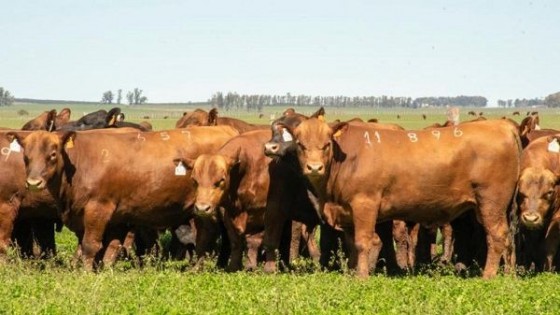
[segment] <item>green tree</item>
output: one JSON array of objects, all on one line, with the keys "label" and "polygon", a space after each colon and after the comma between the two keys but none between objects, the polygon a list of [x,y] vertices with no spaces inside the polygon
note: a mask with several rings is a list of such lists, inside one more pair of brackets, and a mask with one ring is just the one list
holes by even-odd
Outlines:
[{"label": "green tree", "polygon": [[14,100],[14,98],[8,90],[6,90],[2,87],[0,87],[0,106],[8,106],[12,104]]},{"label": "green tree", "polygon": [[134,96],[133,92],[129,91],[126,96],[127,100],[129,105],[132,105],[134,102]]},{"label": "green tree", "polygon": [[102,97],[101,102],[107,104],[112,104],[114,97],[113,92],[109,90],[109,91],[104,92]]},{"label": "green tree", "polygon": [[121,104],[122,100],[122,89],[118,89],[117,94],[117,104]]},{"label": "green tree", "polygon": [[545,105],[548,107],[560,107],[560,92],[556,92],[547,96],[544,101]]}]

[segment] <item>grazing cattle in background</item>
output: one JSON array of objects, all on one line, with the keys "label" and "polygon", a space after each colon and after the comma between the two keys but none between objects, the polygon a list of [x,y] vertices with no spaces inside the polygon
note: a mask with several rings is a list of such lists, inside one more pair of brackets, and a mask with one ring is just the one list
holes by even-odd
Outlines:
[{"label": "grazing cattle in background", "polygon": [[370,118],[372,119],[368,119],[367,122],[370,123],[377,123],[380,121],[376,118]]},{"label": "grazing cattle in background", "polygon": [[518,111],[514,111],[512,115],[515,116],[519,116],[520,114],[520,112]]},{"label": "grazing cattle in background", "polygon": [[402,117],[399,115],[397,115],[397,119],[400,119]]},{"label": "grazing cattle in background", "polygon": [[58,115],[56,110],[47,111],[41,114],[37,117],[29,121],[23,125],[22,130],[42,130],[51,131],[55,130],[68,123],[71,114],[71,110],[67,108],[63,108]]},{"label": "grazing cattle in background", "polygon": [[236,129],[241,133],[252,130],[263,129],[267,129],[270,127],[267,125],[256,125],[250,124],[238,119],[226,117],[218,117],[218,112],[215,108],[207,112],[201,109],[197,109],[190,113],[186,113],[178,120],[176,124],[176,128],[184,128],[188,126],[207,126],[224,125],[228,125]]},{"label": "grazing cattle in background", "polygon": [[541,137],[553,135],[560,132],[559,130],[549,129],[542,129],[539,124],[540,124],[540,119],[538,115],[539,114],[535,114],[524,118],[519,125],[519,132],[522,143],[523,148],[528,147],[529,143]]},{"label": "grazing cattle in background", "polygon": [[531,115],[538,115],[538,111],[533,111],[532,110]]},{"label": "grazing cattle in background", "polygon": [[477,115],[474,111],[470,111],[469,110],[468,115],[473,116],[477,116]]},{"label": "grazing cattle in background", "polygon": [[424,120],[428,119],[426,118],[428,117],[424,114],[422,114],[423,121]]},{"label": "grazing cattle in background", "polygon": [[146,115],[142,117],[144,118],[142,119],[150,119],[150,116]]},{"label": "grazing cattle in background", "polygon": [[542,137],[530,143],[522,153],[521,162],[521,171],[519,179],[517,199],[521,229],[520,238],[533,237],[530,243],[526,242],[519,245],[518,251],[523,265],[529,267],[531,263],[535,263],[537,270],[553,271],[556,267],[554,262],[560,243],[560,162],[560,133],[553,136]]},{"label": "grazing cattle in background", "polygon": [[114,125],[117,121],[118,117],[121,112],[120,108],[116,107],[107,112],[107,111],[103,109],[85,115],[76,121],[72,121],[60,126],[55,130],[73,131],[94,129],[98,129],[107,128]]},{"label": "grazing cattle in background", "polygon": [[[39,131],[28,134],[12,134],[23,147],[26,163],[26,184],[30,189],[51,191],[63,206],[62,213],[63,223],[78,235],[81,245],[83,262],[86,269],[92,270],[96,256],[102,247],[104,237],[109,238],[108,243],[122,242],[122,237],[114,227],[127,226],[149,227],[155,229],[168,227],[187,220],[188,210],[193,204],[192,190],[193,184],[189,174],[183,166],[175,166],[172,162],[166,163],[179,155],[188,158],[195,158],[200,154],[214,151],[239,132],[227,126],[215,127],[202,127],[146,133],[113,130],[51,133]],[[191,193],[185,193],[191,186]]]},{"label": "grazing cattle in background", "polygon": [[[440,129],[413,132],[404,131],[382,130],[343,123],[331,127],[320,119],[313,118],[304,121],[295,128],[287,127],[298,146],[297,155],[304,174],[316,190],[321,206],[323,219],[331,225],[342,229],[355,240],[358,276],[367,277],[369,270],[369,258],[376,222],[391,219],[399,219],[432,224],[441,224],[451,221],[465,211],[474,208],[484,227],[487,235],[488,253],[483,275],[487,279],[496,275],[502,255],[508,254],[508,264],[511,264],[511,243],[508,237],[507,211],[515,190],[519,168],[520,145],[517,131],[511,124],[501,121],[484,122]],[[379,134],[379,141],[364,142],[364,134]],[[488,134],[492,134],[492,141],[487,141]],[[329,203],[337,207],[322,207]],[[501,172],[493,171],[500,166]]]},{"label": "grazing cattle in background", "polygon": [[483,116],[484,113],[482,112],[480,112],[479,111],[478,116]]}]

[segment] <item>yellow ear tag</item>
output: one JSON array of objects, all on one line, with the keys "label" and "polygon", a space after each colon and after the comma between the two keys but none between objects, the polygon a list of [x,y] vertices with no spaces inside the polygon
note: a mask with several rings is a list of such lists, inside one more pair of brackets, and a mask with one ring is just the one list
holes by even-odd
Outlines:
[{"label": "yellow ear tag", "polygon": [[70,149],[74,147],[74,144],[73,139],[71,136],[67,141],[65,147],[67,148],[65,149]]},{"label": "yellow ear tag", "polygon": [[324,122],[325,122],[325,120],[324,115],[320,115],[317,117],[319,121]]},{"label": "yellow ear tag", "polygon": [[337,132],[333,134],[333,137],[337,138],[341,136],[342,134],[342,130],[338,130]]}]

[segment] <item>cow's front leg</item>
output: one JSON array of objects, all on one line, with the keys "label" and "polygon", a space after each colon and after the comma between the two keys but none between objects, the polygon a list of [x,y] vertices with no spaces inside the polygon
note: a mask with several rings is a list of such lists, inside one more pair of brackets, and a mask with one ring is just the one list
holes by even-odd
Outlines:
[{"label": "cow's front leg", "polygon": [[369,256],[373,243],[379,203],[369,197],[360,194],[353,199],[351,203],[354,227],[355,241],[355,245],[357,253],[357,276],[361,278],[367,278],[369,275]]},{"label": "cow's front leg", "polygon": [[82,260],[85,269],[89,271],[93,270],[96,257],[102,247],[103,236],[107,225],[115,209],[114,204],[95,201],[89,201],[84,208],[84,234],[82,240]]}]

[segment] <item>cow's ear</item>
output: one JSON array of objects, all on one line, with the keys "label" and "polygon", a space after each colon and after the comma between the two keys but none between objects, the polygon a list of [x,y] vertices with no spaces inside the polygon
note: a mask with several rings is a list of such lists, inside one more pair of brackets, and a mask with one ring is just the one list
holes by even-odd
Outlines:
[{"label": "cow's ear", "polygon": [[46,125],[47,131],[51,132],[52,131],[55,129],[55,121],[57,116],[57,112],[54,108],[53,110],[49,111],[47,115]]},{"label": "cow's ear", "polygon": [[185,166],[187,169],[192,170],[196,161],[196,159],[184,158],[175,158],[173,161],[176,167],[177,167],[181,164]]},{"label": "cow's ear", "polygon": [[69,131],[61,134],[60,139],[61,139],[61,143],[64,149],[72,149],[74,146],[75,139],[77,135],[78,134],[74,131]]},{"label": "cow's ear", "polygon": [[214,108],[210,110],[208,114],[208,124],[209,126],[213,126],[217,125],[218,111],[216,108]]},{"label": "cow's ear", "polygon": [[114,126],[117,121],[117,116],[121,113],[121,109],[117,107],[113,108],[108,112],[105,122],[106,121],[106,126]]},{"label": "cow's ear", "polygon": [[6,138],[10,143],[10,145],[11,147],[15,140],[16,142],[19,146],[23,147],[23,140],[25,139],[25,135],[20,133],[11,131],[5,134]]},{"label": "cow's ear", "polygon": [[121,112],[122,113],[119,113],[116,117],[116,121],[119,122],[123,122],[125,119],[125,114]]},{"label": "cow's ear", "polygon": [[[59,125],[63,125],[67,123],[70,119],[71,114],[71,110],[68,108],[63,108],[57,116],[56,118],[57,120],[57,124]],[[60,126],[55,126],[58,127]]]},{"label": "cow's ear", "polygon": [[288,142],[293,141],[294,137],[294,131],[292,127],[287,125],[282,122],[278,122],[273,124],[273,128],[275,132],[276,133],[280,135],[281,135],[282,139],[284,142]]},{"label": "cow's ear", "polygon": [[286,117],[288,117],[294,115],[295,115],[295,109],[293,108],[287,108],[283,113],[282,115]]},{"label": "cow's ear", "polygon": [[340,122],[331,127],[333,137],[340,137],[343,133],[347,131],[349,124],[346,122]]},{"label": "cow's ear", "polygon": [[237,158],[226,156],[224,156],[228,169],[230,169],[239,164],[240,164],[240,160]]},{"label": "cow's ear", "polygon": [[323,107],[319,107],[321,108],[319,109],[308,118],[316,118],[320,119],[320,117],[323,117],[324,120],[325,112],[325,111]]}]

